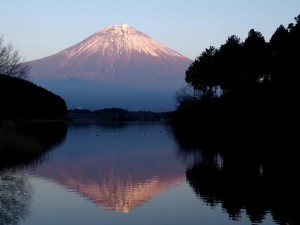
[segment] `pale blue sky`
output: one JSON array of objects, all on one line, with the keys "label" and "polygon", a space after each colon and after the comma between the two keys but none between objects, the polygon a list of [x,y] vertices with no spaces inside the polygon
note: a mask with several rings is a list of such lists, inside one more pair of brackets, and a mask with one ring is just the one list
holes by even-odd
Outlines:
[{"label": "pale blue sky", "polygon": [[251,28],[262,33],[267,42],[280,24],[286,26],[290,23],[294,23],[294,17],[300,15],[300,0],[109,0],[105,1],[99,0],[51,0],[46,1],[38,0],[0,0],[0,34],[4,35],[4,40],[13,44],[14,48],[18,50],[21,56],[28,60],[38,59],[58,52],[79,42],[106,26],[126,23],[146,34],[170,48],[194,60],[201,53],[210,46],[220,47],[230,35],[236,34],[243,42]]}]

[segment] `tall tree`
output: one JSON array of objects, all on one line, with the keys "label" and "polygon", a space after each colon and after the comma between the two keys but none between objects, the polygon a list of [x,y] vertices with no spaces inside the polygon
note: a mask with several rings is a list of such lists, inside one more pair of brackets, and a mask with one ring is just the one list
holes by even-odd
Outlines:
[{"label": "tall tree", "polygon": [[261,33],[251,29],[248,34],[248,36],[245,40],[243,47],[244,47],[244,72],[245,70],[244,82],[247,86],[251,88],[255,86],[263,81],[269,80],[269,65],[271,61],[272,52],[268,44],[265,40]]},{"label": "tall tree", "polygon": [[216,63],[218,70],[218,82],[224,94],[236,89],[241,86],[242,66],[242,60],[243,56],[242,51],[242,46],[240,40],[237,36],[233,35],[227,39],[226,43],[222,45],[216,55],[216,59],[217,63]]},{"label": "tall tree", "polygon": [[[289,72],[289,77],[288,79],[290,84],[292,84],[292,88],[294,89],[298,89],[297,85],[298,83],[300,70],[299,69],[299,63],[300,43],[300,15],[298,15],[298,16],[294,18],[296,22],[296,23],[289,26],[289,42],[288,57],[290,61],[289,65],[287,65],[287,68]],[[297,90],[294,91],[298,92]]]},{"label": "tall tree", "polygon": [[24,64],[24,60],[21,56],[20,58],[18,51],[14,49],[11,43],[7,44],[4,44],[4,41],[3,36],[0,36],[0,74],[24,79],[27,78],[27,77],[29,73],[30,67],[28,64]]},{"label": "tall tree", "polygon": [[216,96],[216,91],[217,87],[216,78],[215,55],[217,50],[213,47],[212,46],[207,49],[198,57],[195,60],[190,66],[186,72],[186,82],[188,83],[193,87],[195,92],[199,92],[202,99],[203,98],[212,98]]},{"label": "tall tree", "polygon": [[282,80],[282,76],[286,73],[287,66],[289,61],[288,57],[289,53],[288,54],[289,48],[289,33],[287,29],[282,25],[280,25],[272,36],[270,40],[270,44],[272,49],[273,56],[272,60],[271,73],[271,82],[276,85],[281,85]]},{"label": "tall tree", "polygon": [[285,98],[289,98],[299,96],[298,89],[299,72],[300,72],[298,64],[299,64],[300,41],[300,14],[295,18],[296,24],[290,23],[286,29],[281,24],[277,29],[270,39],[270,43],[273,53],[273,57],[271,74],[271,78],[276,89],[279,94]]}]

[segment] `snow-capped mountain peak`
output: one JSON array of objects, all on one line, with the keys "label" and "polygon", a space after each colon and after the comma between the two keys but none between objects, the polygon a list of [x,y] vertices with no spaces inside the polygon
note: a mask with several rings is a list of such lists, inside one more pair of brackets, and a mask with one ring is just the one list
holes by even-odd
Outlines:
[{"label": "snow-capped mountain peak", "polygon": [[[78,106],[86,106],[87,102],[94,98],[98,105],[99,98],[103,101],[105,96],[107,104],[112,104],[111,102],[121,102],[122,104],[127,101],[134,105],[141,106],[140,102],[135,104],[133,99],[140,98],[139,101],[150,106],[150,101],[157,105],[164,107],[173,101],[170,96],[174,94],[178,89],[185,85],[185,73],[192,60],[185,57],[151,38],[147,35],[126,24],[105,27],[77,44],[50,56],[44,58],[29,62],[32,65],[30,74],[33,79],[41,83],[52,91],[59,94],[68,101],[69,97],[73,101],[76,95],[83,99],[84,95],[88,96],[88,100],[85,99],[81,105],[77,99]],[[163,92],[168,94],[168,103],[162,101],[158,103],[157,100],[167,95],[163,94]],[[123,91],[117,98],[111,89]],[[80,80],[76,89],[75,93],[73,93],[74,85],[74,80]],[[55,81],[56,88],[50,88],[50,83]],[[129,92],[132,92],[131,97],[124,100],[124,96],[129,96]],[[91,80],[93,85],[92,89],[90,85]],[[115,103],[114,106],[122,106]],[[82,93],[78,94],[80,88]],[[68,91],[68,96],[64,95]],[[108,100],[112,98],[112,95],[114,100]],[[145,101],[146,98],[150,99]]]},{"label": "snow-capped mountain peak", "polygon": [[62,52],[64,54],[69,58],[83,54],[93,54],[100,53],[104,54],[108,52],[116,51],[118,53],[114,56],[116,57],[123,52],[129,54],[133,51],[147,54],[156,57],[162,57],[163,55],[167,55],[175,57],[184,58],[183,56],[152,39],[148,36],[141,32],[140,32],[127,24],[121,25],[115,25],[106,27],[100,30],[91,36],[79,43],[79,44],[67,49]]}]

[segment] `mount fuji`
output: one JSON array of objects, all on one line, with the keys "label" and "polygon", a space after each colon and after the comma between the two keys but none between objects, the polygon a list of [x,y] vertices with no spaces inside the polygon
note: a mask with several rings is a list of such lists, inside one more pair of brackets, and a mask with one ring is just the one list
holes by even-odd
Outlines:
[{"label": "mount fuji", "polygon": [[149,37],[145,34],[126,24],[105,27],[89,37],[75,45],[47,57],[28,62],[31,66],[30,76],[33,82],[59,95],[66,100],[68,108],[76,108],[80,107],[93,110],[108,107],[118,107],[131,110],[169,111],[175,109],[175,92],[185,85],[185,73],[192,60],[174,51]]}]

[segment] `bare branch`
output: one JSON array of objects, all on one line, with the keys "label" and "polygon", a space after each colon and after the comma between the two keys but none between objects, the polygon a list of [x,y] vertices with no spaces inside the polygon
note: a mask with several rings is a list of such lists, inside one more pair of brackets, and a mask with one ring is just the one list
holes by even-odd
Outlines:
[{"label": "bare branch", "polygon": [[29,73],[31,66],[28,64],[24,64],[24,59],[20,57],[18,51],[13,49],[13,47],[11,43],[5,45],[4,42],[3,36],[0,36],[0,74],[6,75],[8,76],[17,77],[22,79],[26,79]]}]

